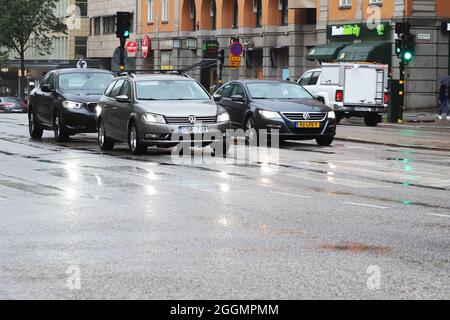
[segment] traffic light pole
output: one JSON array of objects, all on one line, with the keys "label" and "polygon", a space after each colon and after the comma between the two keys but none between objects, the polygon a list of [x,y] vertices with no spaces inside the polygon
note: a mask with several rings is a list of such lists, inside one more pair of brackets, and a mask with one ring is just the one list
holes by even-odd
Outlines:
[{"label": "traffic light pole", "polygon": [[403,114],[405,106],[405,65],[404,61],[401,60],[399,64],[400,73],[399,82],[399,114],[398,112],[399,118],[399,122],[402,122],[403,118]]},{"label": "traffic light pole", "polygon": [[126,38],[120,38],[120,71],[125,71],[125,50]]}]

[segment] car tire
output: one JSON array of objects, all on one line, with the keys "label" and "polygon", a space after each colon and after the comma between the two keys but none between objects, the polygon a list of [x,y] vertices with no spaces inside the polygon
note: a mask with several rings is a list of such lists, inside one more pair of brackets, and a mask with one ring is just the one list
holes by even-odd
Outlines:
[{"label": "car tire", "polygon": [[34,111],[30,108],[29,113],[28,111],[29,130],[30,137],[33,139],[38,139],[42,138],[44,130],[41,128],[37,122]]},{"label": "car tire", "polygon": [[[222,157],[227,157],[227,155],[230,149],[231,145],[231,137],[227,137],[223,139],[220,144],[220,148],[222,148],[221,153]],[[217,149],[218,148],[212,147],[213,151],[212,156],[214,156],[214,157],[218,154]]]},{"label": "car tire", "polygon": [[259,145],[259,137],[258,132],[255,128],[255,119],[253,115],[248,115],[245,122],[244,128],[246,136],[246,143],[254,145],[254,144],[256,140],[256,145]]},{"label": "car tire", "polygon": [[366,126],[372,127],[376,127],[380,121],[380,118],[378,114],[369,114],[371,115],[366,115],[365,114],[364,119]]},{"label": "car tire", "polygon": [[316,141],[319,146],[330,146],[332,143],[334,139],[334,137],[332,136],[322,136],[317,138],[316,137]]},{"label": "car tire", "polygon": [[58,142],[66,142],[68,141],[70,136],[67,132],[67,128],[65,127],[64,120],[63,120],[59,111],[56,111],[53,117],[53,128],[55,140]]},{"label": "car tire", "polygon": [[98,127],[98,144],[101,150],[108,151],[106,150],[111,150],[115,147],[114,146],[115,141],[112,139],[108,137],[107,137],[104,124],[102,120],[100,119]]},{"label": "car tire", "polygon": [[141,155],[145,153],[147,149],[147,147],[142,144],[138,135],[138,132],[137,127],[134,121],[130,123],[128,133],[128,143],[130,151],[135,155]]}]

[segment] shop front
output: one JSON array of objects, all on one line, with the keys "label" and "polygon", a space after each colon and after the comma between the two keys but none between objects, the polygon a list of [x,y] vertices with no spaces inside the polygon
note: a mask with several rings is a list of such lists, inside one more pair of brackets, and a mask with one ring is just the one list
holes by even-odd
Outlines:
[{"label": "shop front", "polygon": [[391,65],[391,60],[392,32],[390,22],[382,22],[378,24],[362,24],[358,23],[352,24],[327,25],[327,44],[317,46],[311,49],[307,55],[307,60],[315,60],[321,62],[334,62],[338,61],[347,62],[363,62],[382,63]]}]

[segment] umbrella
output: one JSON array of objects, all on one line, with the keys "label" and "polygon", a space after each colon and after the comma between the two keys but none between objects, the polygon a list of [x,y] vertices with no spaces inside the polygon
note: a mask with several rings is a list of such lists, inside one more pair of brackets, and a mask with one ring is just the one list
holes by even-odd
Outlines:
[{"label": "umbrella", "polygon": [[449,85],[450,83],[450,76],[448,75],[443,75],[445,76],[438,77],[437,81],[439,85],[444,84]]}]

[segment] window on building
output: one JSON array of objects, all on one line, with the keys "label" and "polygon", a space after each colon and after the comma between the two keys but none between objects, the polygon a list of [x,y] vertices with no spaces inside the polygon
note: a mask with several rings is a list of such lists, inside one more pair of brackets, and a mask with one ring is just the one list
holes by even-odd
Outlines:
[{"label": "window on building", "polygon": [[195,0],[190,0],[189,3],[190,15],[192,27],[192,31],[196,31],[197,30],[196,25],[196,9]]},{"label": "window on building", "polygon": [[287,25],[288,23],[288,0],[281,0],[281,6],[280,10],[281,18],[281,25]]},{"label": "window on building", "polygon": [[87,17],[88,15],[88,4],[87,0],[76,0],[75,3],[75,4],[78,8],[77,13],[78,16],[83,17]]},{"label": "window on building", "polygon": [[236,29],[238,28],[238,10],[239,12],[238,4],[238,0],[234,0],[233,11],[233,28]]},{"label": "window on building", "polygon": [[99,17],[95,17],[97,18],[93,18],[93,25],[94,35],[100,35],[101,31],[101,18]]},{"label": "window on building", "polygon": [[87,57],[87,37],[75,37],[75,55],[76,59],[85,58]]},{"label": "window on building", "polygon": [[352,4],[352,0],[340,0],[339,3],[339,8],[351,8]]},{"label": "window on building", "polygon": [[154,23],[154,0],[148,0],[147,3],[147,17],[148,23]]},{"label": "window on building", "polygon": [[103,17],[103,33],[106,34],[110,34],[115,33],[116,29],[116,17],[114,16],[106,16],[108,17]]},{"label": "window on building", "polygon": [[162,0],[162,18],[161,16],[162,22],[168,22],[169,5],[168,0]]},{"label": "window on building", "polygon": [[256,0],[256,8],[254,8],[254,10],[256,18],[256,27],[261,27],[262,23],[262,1],[260,0]]},{"label": "window on building", "polygon": [[308,9],[302,9],[305,10],[305,24],[316,24],[317,17],[317,13],[316,9],[310,8],[306,8]]},{"label": "window on building", "polygon": [[383,0],[369,0],[369,5],[381,5],[383,4]]},{"label": "window on building", "polygon": [[212,30],[216,30],[216,2],[215,0],[211,0],[210,15],[211,28]]}]

